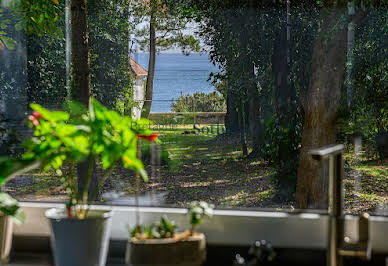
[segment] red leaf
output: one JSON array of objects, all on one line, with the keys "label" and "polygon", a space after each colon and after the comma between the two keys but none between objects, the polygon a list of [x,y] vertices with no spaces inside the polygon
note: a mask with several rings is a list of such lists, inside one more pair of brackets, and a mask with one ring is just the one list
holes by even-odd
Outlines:
[{"label": "red leaf", "polygon": [[35,111],[33,111],[32,116],[34,117],[38,120],[39,120],[43,117],[42,116],[40,113],[41,112]]},{"label": "red leaf", "polygon": [[148,136],[142,135],[138,135],[139,140],[140,139],[144,139],[151,142],[153,142],[160,136],[156,133],[152,133],[152,134]]}]

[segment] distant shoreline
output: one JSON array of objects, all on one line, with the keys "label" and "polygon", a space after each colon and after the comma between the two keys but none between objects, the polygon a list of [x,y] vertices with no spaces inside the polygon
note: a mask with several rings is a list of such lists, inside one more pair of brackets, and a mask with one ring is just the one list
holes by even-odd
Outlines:
[{"label": "distant shoreline", "polygon": [[[219,71],[209,60],[208,54],[204,53],[192,53],[186,56],[185,54],[173,52],[164,53],[157,54],[155,72],[153,101],[151,111],[153,113],[164,113],[171,112],[171,105],[181,94],[192,94],[196,92],[211,93],[215,88],[208,80],[210,73]],[[148,67],[148,61],[149,53],[135,53],[131,57],[147,70]]]}]

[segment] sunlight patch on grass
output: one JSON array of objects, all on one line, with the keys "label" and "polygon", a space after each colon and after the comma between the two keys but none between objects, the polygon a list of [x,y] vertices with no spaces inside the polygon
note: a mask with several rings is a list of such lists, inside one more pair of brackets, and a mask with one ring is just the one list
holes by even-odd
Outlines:
[{"label": "sunlight patch on grass", "polygon": [[249,163],[250,166],[260,165],[264,162],[262,161],[254,161]]},{"label": "sunlight patch on grass", "polygon": [[387,197],[384,197],[376,195],[377,194],[373,192],[369,193],[359,193],[355,192],[357,193],[353,193],[357,196],[363,201],[365,202],[376,203],[382,203],[386,201],[387,199]]},{"label": "sunlight patch on grass", "polygon": [[266,190],[262,192],[257,193],[257,199],[258,201],[262,201],[271,197],[274,195],[275,195],[275,191],[273,189],[270,189]]},{"label": "sunlight patch on grass", "polygon": [[240,191],[231,195],[225,196],[222,200],[220,204],[222,206],[235,206],[239,205],[245,201],[245,198],[249,195],[243,190]]},{"label": "sunlight patch on grass", "polygon": [[359,166],[355,166],[355,168],[357,171],[361,171],[368,175],[379,178],[384,178],[388,180],[388,167],[382,166],[373,166],[365,165],[361,165]]}]

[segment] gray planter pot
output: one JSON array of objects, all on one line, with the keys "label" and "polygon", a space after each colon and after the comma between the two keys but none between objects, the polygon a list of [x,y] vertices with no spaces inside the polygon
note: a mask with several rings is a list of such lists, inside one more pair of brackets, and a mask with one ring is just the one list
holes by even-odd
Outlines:
[{"label": "gray planter pot", "polygon": [[1,265],[8,262],[12,244],[13,224],[13,223],[10,217],[0,214],[0,265]]},{"label": "gray planter pot", "polygon": [[173,239],[161,239],[139,240],[129,240],[126,253],[126,265],[131,266],[199,266],[203,264],[206,258],[206,239],[203,233],[181,241],[177,241]]},{"label": "gray planter pot", "polygon": [[80,220],[75,218],[71,219],[66,217],[64,209],[51,209],[46,211],[45,215],[50,221],[52,233],[51,236],[51,243],[55,259],[55,265],[60,266],[104,266],[106,262],[109,245],[110,230],[111,224],[111,211],[90,211],[87,219]]}]

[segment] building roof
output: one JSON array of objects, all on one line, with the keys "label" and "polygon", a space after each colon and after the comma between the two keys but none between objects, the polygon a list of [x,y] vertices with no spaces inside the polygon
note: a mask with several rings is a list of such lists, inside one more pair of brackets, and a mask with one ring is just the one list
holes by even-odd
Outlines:
[{"label": "building roof", "polygon": [[135,59],[130,58],[130,65],[132,73],[137,77],[146,77],[148,74],[147,70],[145,69],[134,60]]}]

